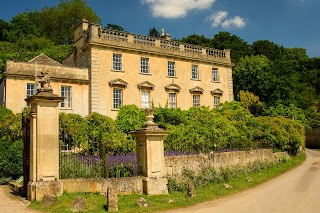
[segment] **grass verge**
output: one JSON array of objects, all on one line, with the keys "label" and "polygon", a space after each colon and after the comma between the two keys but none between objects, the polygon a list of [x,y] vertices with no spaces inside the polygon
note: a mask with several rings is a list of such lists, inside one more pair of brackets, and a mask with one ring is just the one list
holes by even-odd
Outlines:
[{"label": "grass verge", "polygon": [[[149,196],[137,194],[131,195],[118,195],[119,211],[120,213],[139,212],[152,212],[184,207],[211,200],[236,193],[256,186],[282,174],[301,164],[305,159],[307,155],[302,154],[264,170],[259,170],[249,174],[251,181],[247,181],[248,174],[228,180],[228,184],[234,187],[233,188],[227,189],[223,188],[221,183],[212,183],[204,187],[196,188],[196,198],[191,198],[186,195],[186,192],[174,192],[167,195],[155,196]],[[72,212],[71,205],[74,199],[79,196],[86,199],[86,208],[84,212],[93,212],[97,213],[101,212],[105,212],[106,196],[104,195],[89,193],[75,193],[71,194],[65,192],[62,196],[58,197],[57,202],[49,208],[43,208],[41,202],[33,202],[28,206],[31,208],[39,211],[56,213],[54,212]],[[151,207],[147,208],[138,207],[135,203],[140,197],[144,197],[151,205]],[[168,199],[175,201],[168,204]]]}]

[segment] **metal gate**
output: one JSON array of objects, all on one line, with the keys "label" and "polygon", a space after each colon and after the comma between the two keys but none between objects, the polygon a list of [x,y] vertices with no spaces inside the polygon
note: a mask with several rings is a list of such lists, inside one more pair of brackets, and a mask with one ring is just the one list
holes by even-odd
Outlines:
[{"label": "metal gate", "polygon": [[27,192],[27,187],[30,177],[30,120],[28,116],[24,114],[22,114],[22,131],[23,149],[23,190],[26,196]]}]

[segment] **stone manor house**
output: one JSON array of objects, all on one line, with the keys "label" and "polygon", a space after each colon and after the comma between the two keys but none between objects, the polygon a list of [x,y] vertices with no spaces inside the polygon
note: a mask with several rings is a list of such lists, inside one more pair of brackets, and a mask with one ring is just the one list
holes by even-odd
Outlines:
[{"label": "stone manor house", "polygon": [[230,55],[230,50],[218,50],[194,45],[171,41],[170,36],[162,30],[160,38],[139,35],[105,29],[98,25],[90,24],[84,19],[80,24],[75,27],[73,51],[61,64],[42,54],[28,62],[7,61],[5,77],[0,83],[0,103],[16,113],[20,112],[26,105],[25,98],[37,93],[37,86],[35,77],[41,78],[41,72],[48,72],[51,79],[51,86],[54,93],[65,97],[60,106],[60,111],[80,114],[85,116],[92,112],[97,112],[115,118],[120,105],[134,104],[141,108],[148,108],[152,105],[157,106],[186,109],[201,106],[217,107],[219,103],[233,100],[232,65]]}]

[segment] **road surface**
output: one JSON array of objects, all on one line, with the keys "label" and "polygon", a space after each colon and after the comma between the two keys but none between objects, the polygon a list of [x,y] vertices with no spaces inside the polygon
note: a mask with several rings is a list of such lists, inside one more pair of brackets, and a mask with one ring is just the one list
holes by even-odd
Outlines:
[{"label": "road surface", "polygon": [[191,207],[181,209],[165,211],[165,213],[316,213],[320,212],[320,151],[312,150],[307,150],[307,160],[300,166],[278,177],[256,187],[234,195],[208,202],[199,204]]},{"label": "road surface", "polygon": [[26,207],[30,202],[26,201],[26,200],[21,198],[18,196],[14,195],[12,190],[6,185],[0,185],[0,212],[3,213],[36,213],[37,211],[32,210]]}]

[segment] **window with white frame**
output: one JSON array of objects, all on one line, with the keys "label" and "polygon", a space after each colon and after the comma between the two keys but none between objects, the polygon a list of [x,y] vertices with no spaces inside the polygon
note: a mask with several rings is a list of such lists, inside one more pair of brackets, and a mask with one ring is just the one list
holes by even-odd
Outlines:
[{"label": "window with white frame", "polygon": [[27,83],[26,92],[26,96],[29,97],[35,95],[37,92],[37,84],[31,83]]},{"label": "window with white frame", "polygon": [[61,97],[64,97],[64,99],[61,103],[61,108],[63,108],[70,109],[72,105],[71,106],[72,100],[71,86],[61,86]]},{"label": "window with white frame", "polygon": [[220,100],[220,96],[214,96],[214,108],[219,108]]},{"label": "window with white frame", "polygon": [[168,77],[175,77],[175,62],[168,61]]},{"label": "window with white frame", "polygon": [[149,74],[149,58],[141,58],[141,71],[139,71],[143,74]]},{"label": "window with white frame", "polygon": [[193,96],[193,107],[198,108],[200,107],[200,95],[198,94],[194,95]]},{"label": "window with white frame", "polygon": [[218,74],[218,69],[214,68],[212,68],[212,81],[214,82],[218,82],[219,81]]},{"label": "window with white frame", "polygon": [[198,66],[196,65],[192,65],[191,79],[196,80],[200,79],[199,78],[198,70]]},{"label": "window with white frame", "polygon": [[123,93],[122,95],[123,90],[120,88],[113,88],[113,109],[119,109],[120,105],[121,107],[123,102],[122,99]]},{"label": "window with white frame", "polygon": [[122,70],[122,55],[120,54],[113,54],[113,70],[120,71]]},{"label": "window with white frame", "polygon": [[150,108],[150,91],[144,90],[142,90],[141,93],[141,108]]},{"label": "window with white frame", "polygon": [[177,101],[176,97],[176,93],[169,93],[168,107],[171,108],[176,108],[177,106],[177,102],[176,99]]}]

